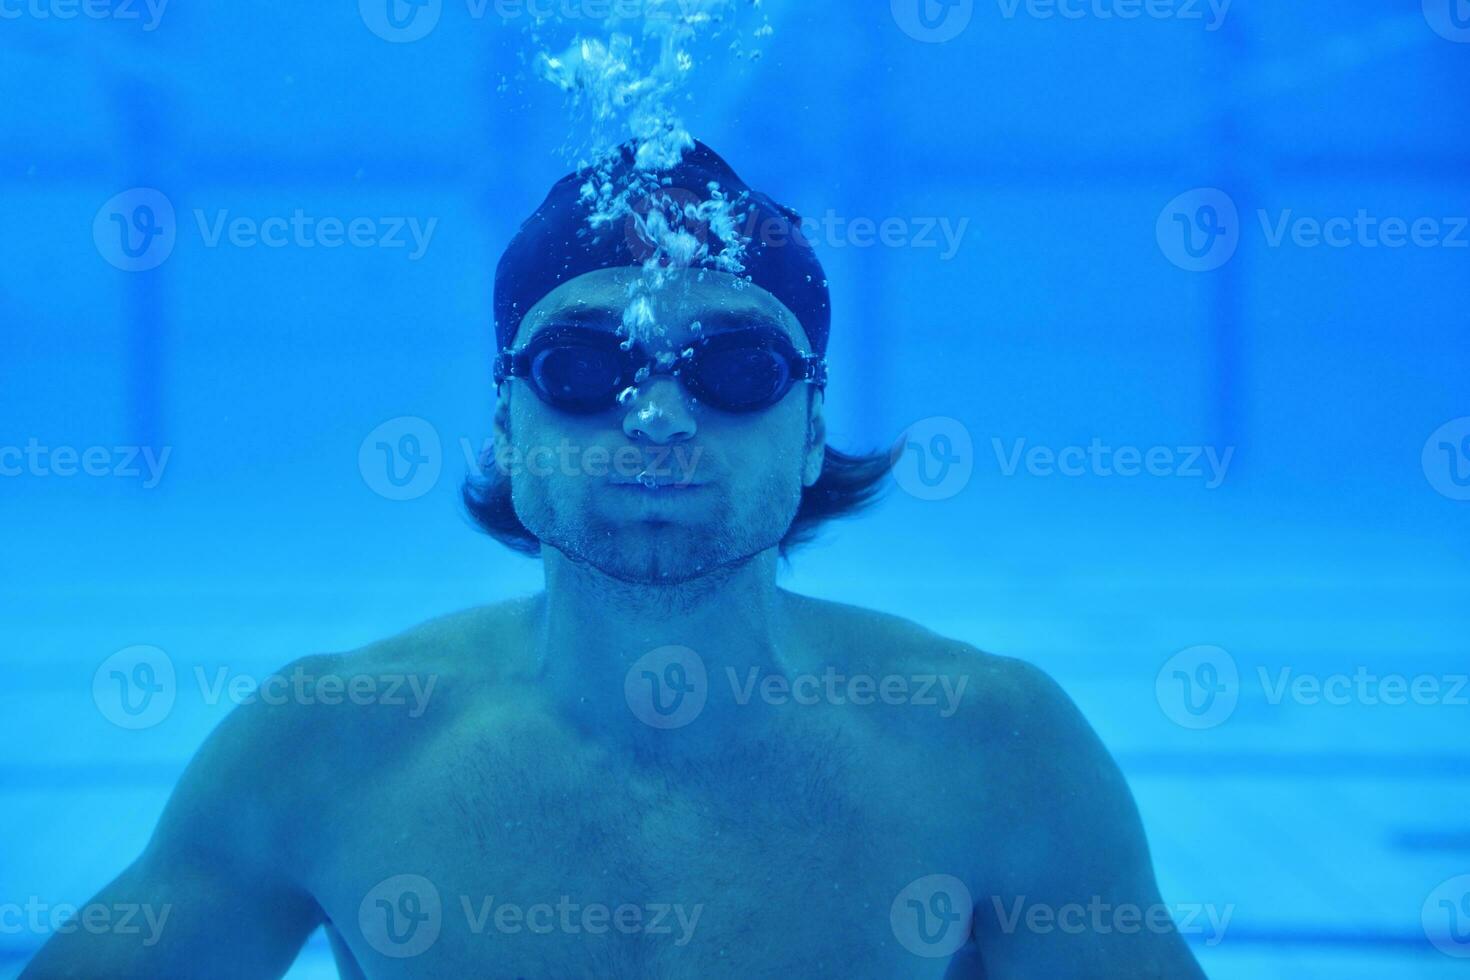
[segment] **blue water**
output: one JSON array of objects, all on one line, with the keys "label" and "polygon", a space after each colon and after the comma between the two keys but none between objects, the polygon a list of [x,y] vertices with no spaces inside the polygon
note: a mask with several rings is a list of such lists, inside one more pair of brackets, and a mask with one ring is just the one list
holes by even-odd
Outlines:
[{"label": "blue water", "polygon": [[[1051,671],[1079,704],[1130,777],[1166,901],[1234,909],[1222,942],[1193,939],[1211,977],[1449,977],[1466,969],[1435,888],[1470,871],[1470,690],[1452,691],[1470,666],[1470,381],[1464,284],[1470,280],[1470,8],[1461,0],[1376,4],[1157,4],[1167,15],[1122,19],[1118,0],[1063,4],[1076,18],[1005,0],[944,7],[767,0],[760,59],[703,56],[680,112],[747,180],[816,219],[834,298],[830,440],[844,449],[889,446],[911,425],[906,471],[881,508],[796,555],[783,583],[795,590],[886,610]],[[447,611],[539,587],[539,567],[471,533],[455,496],[467,457],[489,433],[490,272],[509,235],[564,168],[571,127],[562,95],[524,66],[540,40],[456,0],[443,0],[423,37],[388,39],[374,4],[103,5],[88,17],[57,1],[26,0],[0,20],[0,449],[4,544],[0,551],[0,902],[83,902],[140,850],[179,771],[225,708],[184,697],[153,726],[126,731],[98,710],[92,676],[115,650],[154,645],[181,666],[258,676],[306,652],[349,649]],[[440,440],[416,486],[397,488],[363,445],[381,424]],[[0,979],[18,972],[45,934],[0,928]],[[1397,705],[1362,675],[1428,678],[1438,695]],[[121,247],[111,214],[157,217],[138,256]],[[379,245],[325,244],[322,219],[358,220]],[[1183,686],[1204,662],[1227,669],[1222,702]],[[1275,691],[1282,678],[1337,683],[1341,703]],[[314,939],[291,976],[331,976],[325,944]],[[274,216],[280,247],[257,239]]]}]

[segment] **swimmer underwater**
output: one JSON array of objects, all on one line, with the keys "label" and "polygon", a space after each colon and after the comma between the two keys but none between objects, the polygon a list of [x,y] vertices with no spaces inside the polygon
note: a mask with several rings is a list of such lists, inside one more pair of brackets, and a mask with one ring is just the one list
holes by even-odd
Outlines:
[{"label": "swimmer underwater", "polygon": [[[794,212],[751,190],[710,148],[698,143],[652,169],[627,144],[601,170],[565,176],[511,242],[495,274],[494,463],[464,487],[469,514],[495,539],[543,561],[544,591],[444,617],[351,653],[303,657],[280,672],[337,684],[338,694],[239,705],[208,738],[179,781],[144,852],[93,899],[97,905],[147,907],[162,923],[156,933],[74,930],[52,936],[22,978],[282,977],[314,930],[325,926],[343,978],[1186,978],[1203,976],[1160,899],[1139,815],[1121,772],[1068,697],[1041,671],[880,612],[799,595],[776,586],[778,561],[826,521],[850,515],[876,497],[891,457],[848,455],[826,446],[823,407],[830,314],[826,279]],[[430,694],[421,702],[341,698],[353,679],[409,676]],[[654,205],[598,232],[591,210],[609,186],[642,191]],[[648,259],[662,232],[697,214],[682,263]],[[538,449],[571,446],[578,464],[531,468]],[[720,217],[731,209],[760,234],[745,236]]]}]

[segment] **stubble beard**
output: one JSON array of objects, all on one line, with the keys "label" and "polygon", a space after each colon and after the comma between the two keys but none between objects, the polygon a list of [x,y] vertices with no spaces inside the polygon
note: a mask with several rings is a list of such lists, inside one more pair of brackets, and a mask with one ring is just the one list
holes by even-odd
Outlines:
[{"label": "stubble beard", "polygon": [[650,519],[613,520],[599,513],[591,500],[584,497],[573,511],[565,511],[549,498],[542,501],[542,514],[522,516],[522,521],[545,545],[555,548],[572,561],[589,566],[619,582],[635,586],[684,585],[706,577],[719,579],[780,543],[794,515],[772,513],[773,493],[757,493],[754,497],[762,502],[738,516],[727,498],[719,501],[697,522]]}]

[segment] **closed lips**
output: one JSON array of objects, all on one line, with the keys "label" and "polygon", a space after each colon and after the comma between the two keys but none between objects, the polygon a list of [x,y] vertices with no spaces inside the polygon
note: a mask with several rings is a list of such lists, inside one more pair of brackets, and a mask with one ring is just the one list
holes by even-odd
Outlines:
[{"label": "closed lips", "polygon": [[671,476],[652,476],[645,481],[637,480],[615,481],[615,485],[633,487],[652,487],[685,489],[698,487],[704,484],[677,479]]}]

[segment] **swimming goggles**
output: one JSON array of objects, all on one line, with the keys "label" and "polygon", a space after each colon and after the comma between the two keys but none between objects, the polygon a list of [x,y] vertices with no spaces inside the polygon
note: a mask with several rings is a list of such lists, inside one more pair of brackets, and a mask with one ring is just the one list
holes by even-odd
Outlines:
[{"label": "swimming goggles", "polygon": [[778,403],[796,383],[812,383],[821,391],[827,381],[827,365],[823,356],[798,351],[787,334],[769,327],[742,328],[708,334],[688,345],[678,356],[656,357],[637,343],[624,347],[626,340],[611,330],[562,325],[537,333],[520,349],[505,348],[494,361],[495,385],[509,378],[524,379],[549,406],[573,414],[592,414],[616,407],[625,391],[660,373],[676,377],[696,400],[722,411],[741,413],[759,411]]}]

